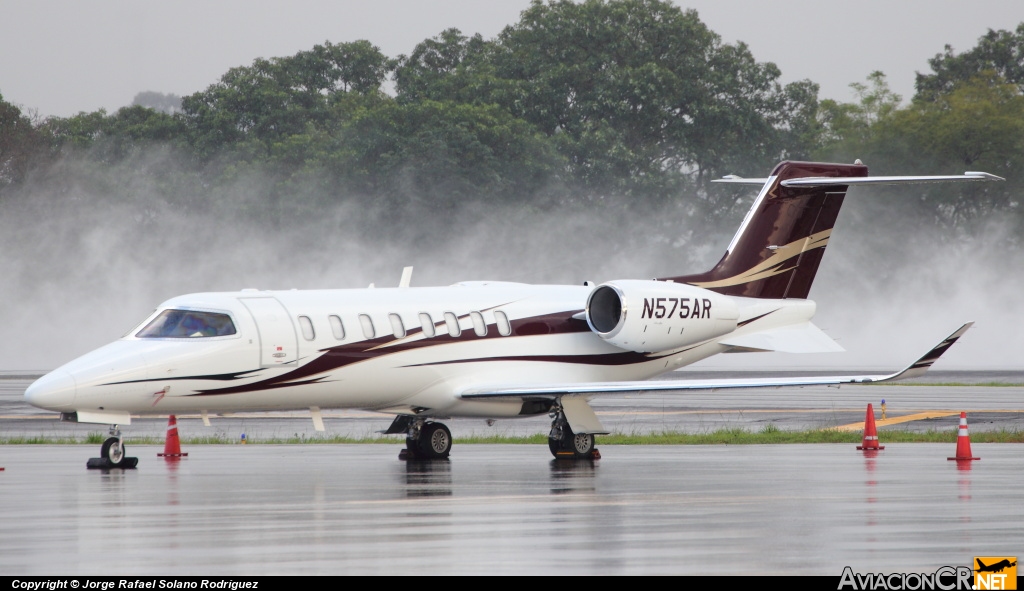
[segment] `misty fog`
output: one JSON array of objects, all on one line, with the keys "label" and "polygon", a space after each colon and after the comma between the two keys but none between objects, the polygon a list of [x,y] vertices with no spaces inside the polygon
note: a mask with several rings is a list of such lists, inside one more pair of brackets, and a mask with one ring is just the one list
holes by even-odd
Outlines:
[{"label": "misty fog", "polygon": [[[454,211],[436,211],[414,200],[384,205],[346,196],[317,194],[315,179],[295,191],[296,199],[271,220],[263,215],[261,186],[266,182],[258,170],[240,174],[231,188],[213,194],[200,183],[169,187],[161,170],[177,167],[172,153],[155,148],[118,166],[99,168],[82,158],[66,158],[43,175],[32,178],[0,204],[2,335],[0,369],[51,369],[125,334],[165,299],[190,292],[258,289],[390,287],[397,284],[403,266],[414,265],[413,286],[444,285],[463,280],[490,279],[539,283],[569,283],[663,276],[703,271],[719,259],[755,192],[737,207],[736,218],[716,229],[690,220],[684,203],[642,208],[585,200],[547,207],[488,205],[485,198]],[[1024,321],[1021,292],[1024,257],[998,219],[987,220],[984,231],[956,238],[918,229],[914,222],[875,224],[887,215],[886,201],[863,189],[850,190],[810,296],[819,304],[815,322],[847,349],[847,353],[820,355],[743,354],[719,356],[694,367],[815,368],[897,368],[970,319],[977,324],[938,364],[945,369],[1016,368],[1024,366],[1016,336]],[[910,186],[900,189],[911,199],[916,189]],[[751,177],[767,171],[737,171]]]}]

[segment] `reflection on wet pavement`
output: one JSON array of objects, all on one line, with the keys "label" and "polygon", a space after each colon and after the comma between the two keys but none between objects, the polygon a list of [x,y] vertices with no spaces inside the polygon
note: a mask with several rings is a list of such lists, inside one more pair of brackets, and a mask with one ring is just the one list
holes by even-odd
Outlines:
[{"label": "reflection on wet pavement", "polygon": [[161,446],[135,446],[141,461],[138,470],[85,470],[85,459],[96,451],[90,446],[0,446],[0,505],[3,509],[0,572],[20,575],[73,574],[549,574],[697,574],[718,572],[721,556],[734,556],[730,574],[840,574],[845,565],[859,572],[902,572],[908,563],[925,568],[969,563],[974,555],[1012,555],[1019,546],[1024,500],[1019,484],[1024,458],[1016,445],[977,444],[974,451],[985,460],[966,467],[947,461],[948,444],[889,444],[884,451],[864,453],[841,444],[757,446],[602,446],[603,460],[579,462],[552,459],[542,445],[468,445],[455,448],[449,461],[399,462],[394,445],[190,446],[190,457],[173,461],[155,457]]}]

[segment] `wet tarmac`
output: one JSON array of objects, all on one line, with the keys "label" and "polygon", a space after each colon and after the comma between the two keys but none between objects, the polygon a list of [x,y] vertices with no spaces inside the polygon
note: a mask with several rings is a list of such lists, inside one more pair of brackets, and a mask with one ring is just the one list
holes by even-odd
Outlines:
[{"label": "wet tarmac", "polygon": [[870,458],[846,445],[714,446],[603,446],[604,459],[592,462],[551,461],[542,445],[465,445],[448,462],[398,462],[394,445],[191,446],[186,460],[157,459],[158,446],[137,446],[128,450],[142,459],[138,470],[86,471],[84,465],[90,447],[66,445],[0,446],[0,574],[35,575],[498,574],[809,574],[839,576],[846,565],[856,572],[932,572],[940,566],[969,565],[973,556],[1020,555],[1024,541],[1023,447],[1009,444],[976,444],[973,451],[983,460],[960,466],[946,459],[954,450],[940,444],[891,444]]},{"label": "wet tarmac", "polygon": [[[0,445],[0,571],[0,575],[513,574],[813,574],[838,576],[846,565],[858,572],[932,572],[940,566],[968,565],[973,556],[1020,555],[1024,546],[1024,445],[973,444],[980,461],[963,465],[945,459],[956,451],[945,444],[891,444],[871,458],[847,445],[713,446],[600,446],[604,458],[595,462],[554,462],[543,445],[458,445],[459,436],[546,434],[548,418],[486,422],[448,420],[457,441],[450,461],[420,463],[397,460],[402,438],[381,445],[189,445],[189,458],[170,462],[156,457],[159,446],[128,445],[129,454],[141,458],[138,470],[86,471],[86,459],[97,454],[99,445]],[[940,417],[909,420],[883,429],[954,429],[960,409],[969,412],[971,430],[1024,429],[1024,387],[878,385],[620,396],[595,399],[594,406],[605,425],[619,433],[706,432],[725,427],[757,430],[770,422],[783,429],[834,427],[863,420],[865,405],[886,399],[889,417],[915,418],[935,410]],[[21,397],[32,376],[0,374],[0,438],[81,436],[106,431],[102,426],[60,423],[54,414],[27,407]],[[216,418],[205,428],[198,417],[179,417],[181,436],[317,437],[309,417],[301,413],[250,414]],[[325,411],[326,435],[368,436],[390,424],[390,416],[360,411]],[[972,384],[988,382],[1024,383],[1024,373],[933,372],[931,380]],[[163,437],[166,418],[134,420],[125,435]]]}]

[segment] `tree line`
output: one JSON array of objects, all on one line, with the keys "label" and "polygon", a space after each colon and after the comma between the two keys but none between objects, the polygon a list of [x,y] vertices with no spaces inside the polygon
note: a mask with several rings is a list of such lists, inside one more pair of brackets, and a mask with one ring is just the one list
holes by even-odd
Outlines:
[{"label": "tree line", "polygon": [[448,213],[468,203],[496,203],[540,207],[571,203],[639,208],[680,204],[694,217],[712,222],[735,212],[737,192],[709,185],[709,180],[732,173],[758,177],[783,159],[864,160],[875,174],[986,171],[1008,178],[1008,183],[927,188],[911,207],[924,221],[961,228],[995,212],[1019,220],[1024,146],[1024,22],[1014,31],[991,31],[973,48],[958,54],[948,47],[929,61],[931,72],[917,75],[915,95],[906,103],[889,89],[881,71],[854,85],[855,101],[819,100],[818,85],[809,79],[782,85],[776,64],[757,61],[744,43],[726,44],[692,12],[658,0],[536,1],[492,40],[450,29],[418,44],[410,54],[388,57],[369,41],[325,43],[287,57],[262,58],[227,71],[218,81],[163,110],[134,105],[110,114],[102,111],[35,120],[0,96],[0,201],[34,178],[61,174],[60,163],[76,158],[99,176],[109,170],[140,169],[155,151],[168,156],[158,182],[168,201],[185,208],[209,208],[242,178],[260,178],[248,186],[263,215],[271,217],[290,207],[313,211],[334,199],[356,199],[386,209]]}]

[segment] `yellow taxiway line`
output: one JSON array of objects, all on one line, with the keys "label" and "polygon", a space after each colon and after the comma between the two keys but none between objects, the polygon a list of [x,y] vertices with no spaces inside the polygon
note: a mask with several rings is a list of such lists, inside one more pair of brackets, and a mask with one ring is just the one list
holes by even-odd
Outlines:
[{"label": "yellow taxiway line", "polygon": [[[950,416],[959,415],[959,411],[927,411],[902,416],[876,420],[876,427],[879,427],[908,422],[926,419],[941,418]],[[859,431],[864,429],[865,421],[835,427],[831,428],[838,431]]]}]

